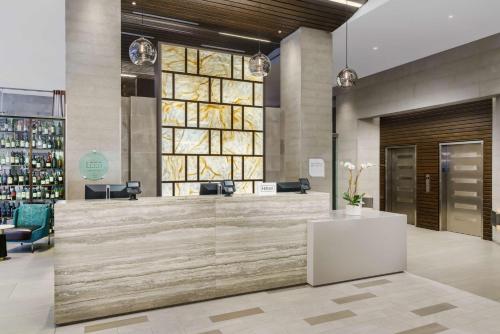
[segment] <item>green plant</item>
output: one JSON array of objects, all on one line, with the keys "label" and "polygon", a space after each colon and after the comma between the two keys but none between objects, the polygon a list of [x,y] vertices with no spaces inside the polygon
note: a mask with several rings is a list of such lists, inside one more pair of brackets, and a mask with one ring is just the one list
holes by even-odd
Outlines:
[{"label": "green plant", "polygon": [[349,193],[348,192],[344,192],[343,197],[343,199],[347,201],[349,204],[350,205],[355,206],[359,206],[364,195],[364,193],[362,194],[349,195]]}]

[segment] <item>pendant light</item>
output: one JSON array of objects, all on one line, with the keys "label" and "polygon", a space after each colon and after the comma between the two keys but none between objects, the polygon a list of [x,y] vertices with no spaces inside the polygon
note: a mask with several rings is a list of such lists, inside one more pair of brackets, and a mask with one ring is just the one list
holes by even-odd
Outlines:
[{"label": "pendant light", "polygon": [[249,61],[249,70],[251,74],[257,77],[261,77],[261,78],[265,77],[269,74],[271,67],[271,62],[269,58],[264,54],[260,51],[260,41],[259,43],[259,49],[258,53],[251,57]]},{"label": "pendant light", "polygon": [[[337,76],[337,85],[342,88],[347,88],[354,87],[358,78],[358,76],[356,72],[348,66],[348,19],[346,15],[347,20],[346,21],[346,58],[345,56],[346,63],[345,68],[341,70]],[[346,1],[346,7],[347,5],[347,0]]]},{"label": "pendant light", "polygon": [[[129,48],[129,57],[133,64],[138,65],[154,64],[156,60],[157,56],[157,52],[153,44],[147,39],[143,36],[140,37],[132,42]],[[141,22],[141,35],[143,35],[144,17],[144,12],[142,9]]]}]

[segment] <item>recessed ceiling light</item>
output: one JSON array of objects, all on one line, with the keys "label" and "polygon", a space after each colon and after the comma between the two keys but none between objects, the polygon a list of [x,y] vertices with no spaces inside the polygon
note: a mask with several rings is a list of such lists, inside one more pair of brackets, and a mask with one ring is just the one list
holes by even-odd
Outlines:
[{"label": "recessed ceiling light", "polygon": [[282,32],[282,30],[278,30],[278,34],[281,34]]},{"label": "recessed ceiling light", "polygon": [[221,35],[238,38],[251,40],[258,41],[266,43],[271,43],[271,41],[269,40],[252,37],[248,36],[235,34],[222,32],[219,32],[220,36]]},{"label": "recessed ceiling light", "polygon": [[450,19],[453,19],[455,17],[453,16],[455,15],[452,14],[448,15],[449,20]]},{"label": "recessed ceiling light", "polygon": [[132,6],[136,6],[137,3],[134,1],[130,4],[134,5]]},{"label": "recessed ceiling light", "polygon": [[379,50],[379,47],[378,46],[374,46],[371,48],[375,51]]},{"label": "recessed ceiling light", "polygon": [[348,0],[347,2],[344,0],[330,0],[330,1],[342,4],[346,4],[350,6],[358,8],[362,6],[362,4],[354,1],[350,1]]}]

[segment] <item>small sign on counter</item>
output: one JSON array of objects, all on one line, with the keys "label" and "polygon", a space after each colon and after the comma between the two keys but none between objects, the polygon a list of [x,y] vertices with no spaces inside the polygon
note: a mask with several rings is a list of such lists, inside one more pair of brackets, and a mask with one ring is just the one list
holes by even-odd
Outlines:
[{"label": "small sign on counter", "polygon": [[264,183],[259,183],[258,182],[256,191],[258,196],[275,195],[277,192],[277,184],[274,182],[265,182],[267,183],[262,182]]}]

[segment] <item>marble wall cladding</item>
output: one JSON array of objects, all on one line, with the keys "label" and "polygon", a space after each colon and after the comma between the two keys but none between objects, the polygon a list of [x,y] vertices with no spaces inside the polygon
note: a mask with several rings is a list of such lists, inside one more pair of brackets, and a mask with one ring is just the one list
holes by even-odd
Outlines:
[{"label": "marble wall cladding", "polygon": [[253,136],[251,132],[229,131],[223,131],[222,138],[222,154],[235,155],[253,155]]},{"label": "marble wall cladding", "polygon": [[209,154],[208,137],[209,133],[208,130],[190,129],[175,129],[175,154]]},{"label": "marble wall cladding", "polygon": [[161,186],[162,191],[161,195],[164,196],[172,196],[173,194],[173,184],[171,183],[162,183],[162,188]]},{"label": "marble wall cladding", "polygon": [[254,81],[259,82],[263,82],[263,78],[254,76],[251,73],[249,69],[249,63],[250,57],[244,57],[244,80]]},{"label": "marble wall cladding", "polygon": [[212,104],[208,104],[200,103],[200,107],[199,118],[200,116],[199,125],[202,128],[208,128],[231,129],[231,106],[227,105]]},{"label": "marble wall cladding", "polygon": [[244,173],[243,175],[244,179],[252,180],[256,180],[264,178],[263,177],[263,158],[261,157],[243,157],[244,161]]},{"label": "marble wall cladding", "polygon": [[211,146],[211,153],[212,155],[216,155],[221,154],[221,132],[216,130],[212,130],[210,135],[211,137],[210,148]]},{"label": "marble wall cladding", "polygon": [[175,192],[175,196],[194,196],[199,195],[200,185],[199,183],[191,182],[187,183],[176,183],[174,188]]},{"label": "marble wall cladding", "polygon": [[185,181],[185,171],[186,173],[185,156],[180,156],[166,155],[162,157],[162,181]]},{"label": "marble wall cladding", "polygon": [[190,181],[196,181],[198,178],[198,156],[187,156],[187,180]]},{"label": "marble wall cladding", "polygon": [[180,46],[162,44],[161,61],[162,69],[166,71],[185,72],[185,48]]},{"label": "marble wall cladding", "polygon": [[200,180],[204,181],[217,180],[231,179],[231,156],[200,156],[200,167],[199,165]]},{"label": "marble wall cladding", "polygon": [[254,135],[254,154],[257,155],[263,155],[264,151],[263,133],[257,132],[255,132]]},{"label": "marble wall cladding", "polygon": [[263,84],[255,83],[254,88],[254,104],[257,106],[263,106]]},{"label": "marble wall cladding", "polygon": [[253,192],[253,182],[251,181],[245,181],[241,182],[235,182],[236,192],[239,194],[252,194]]},{"label": "marble wall cladding", "polygon": [[198,64],[198,53],[197,49],[188,48],[187,51],[187,73],[196,74],[197,74]]},{"label": "marble wall cladding", "polygon": [[254,130],[261,131],[263,130],[264,116],[264,112],[263,108],[248,107],[244,107],[244,129],[247,130]]},{"label": "marble wall cladding", "polygon": [[[175,182],[210,180],[234,177],[244,182],[243,160],[241,156],[260,155],[264,153],[263,144],[264,140],[263,125],[263,78],[253,77],[248,70],[248,57],[210,50],[206,50],[163,44],[161,48],[162,94],[162,126],[176,128],[162,131],[162,153],[166,154],[185,155],[184,169],[185,173],[184,179],[180,180],[171,165],[168,173],[176,178],[163,181],[174,182],[173,188],[165,191],[170,195],[172,189],[175,195],[190,193],[190,187],[196,187],[195,183],[184,183],[177,192]],[[264,175],[253,170],[259,165],[255,163],[245,167],[249,175]],[[234,130],[263,131],[258,133]],[[245,182],[245,189],[253,188],[253,181],[250,188]],[[196,155],[196,164],[192,155]],[[231,175],[231,166],[235,175]],[[232,155],[236,155],[234,163]]]},{"label": "marble wall cladding", "polygon": [[213,78],[211,78],[211,102],[221,102],[221,79]]},{"label": "marble wall cladding", "polygon": [[162,73],[162,98],[173,98],[173,74],[171,73]]},{"label": "marble wall cladding", "polygon": [[162,102],[162,125],[165,126],[181,126],[181,127],[185,126],[185,111],[186,103],[184,102],[164,100]]},{"label": "marble wall cladding", "polygon": [[216,76],[217,77],[231,78],[231,54],[211,51],[205,50],[199,50],[200,61],[199,59],[200,65],[199,73],[202,75]]},{"label": "marble wall cladding", "polygon": [[222,100],[223,103],[245,105],[253,105],[253,85],[251,82],[228,80],[223,80],[223,84],[222,93],[223,91]]},{"label": "marble wall cladding", "polygon": [[198,104],[196,103],[188,102],[187,105],[187,126],[190,127],[197,127],[198,125],[198,114],[197,116],[198,110]]},{"label": "marble wall cladding", "polygon": [[236,180],[241,180],[243,177],[243,158],[240,156],[233,156],[233,179]]},{"label": "marble wall cladding", "polygon": [[239,106],[233,106],[233,129],[242,129],[243,127],[243,107]]},{"label": "marble wall cladding", "polygon": [[244,57],[240,56],[233,55],[233,78],[236,79],[243,79],[243,75],[242,77],[243,71],[243,58]]},{"label": "marble wall cladding", "polygon": [[172,138],[173,140],[172,132],[173,134],[173,129],[171,128],[162,128],[162,141],[161,145],[162,149],[162,153],[173,153],[173,143]]},{"label": "marble wall cladding", "polygon": [[175,74],[175,78],[174,82],[175,86],[175,98],[182,100],[209,102],[209,79],[205,77],[190,75]]},{"label": "marble wall cladding", "polygon": [[[55,218],[58,223],[55,253],[55,323],[61,324],[156,308],[254,291],[306,283],[306,219],[327,218],[329,211],[329,195],[311,192],[307,195],[284,194],[268,197],[245,195],[224,198],[213,196],[190,198],[143,198],[139,201],[71,201],[56,203]],[[180,183],[175,185],[177,193],[199,193],[199,183]],[[169,184],[163,184],[164,195],[171,189]]]}]

